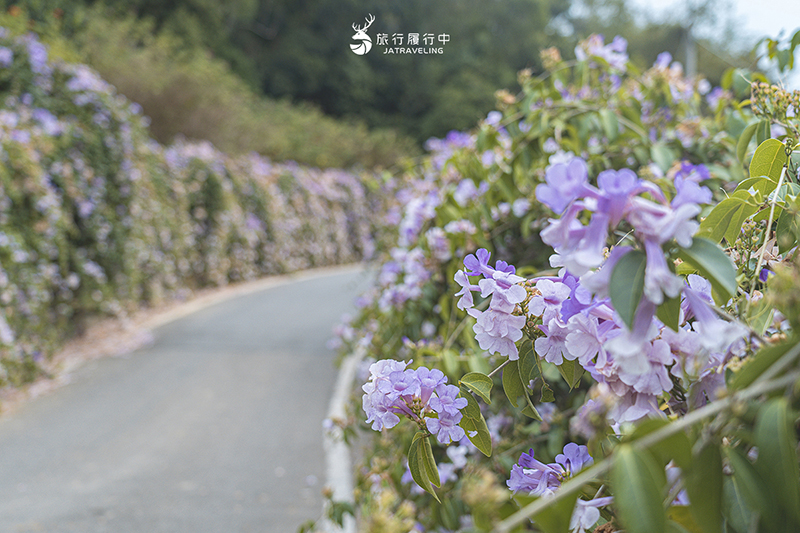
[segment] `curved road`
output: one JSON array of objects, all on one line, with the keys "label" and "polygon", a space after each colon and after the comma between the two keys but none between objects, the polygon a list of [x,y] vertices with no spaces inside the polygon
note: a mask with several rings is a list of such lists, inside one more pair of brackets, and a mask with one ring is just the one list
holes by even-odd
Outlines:
[{"label": "curved road", "polygon": [[351,310],[355,296],[367,288],[367,276],[361,269],[347,268],[312,276],[213,305],[155,330],[155,344],[124,357],[92,361],[73,374],[71,384],[31,402],[0,421],[0,532],[97,533],[221,533],[236,532],[293,533],[302,522],[320,517],[325,470],[321,430],[336,375],[332,354],[324,346],[341,314]]}]

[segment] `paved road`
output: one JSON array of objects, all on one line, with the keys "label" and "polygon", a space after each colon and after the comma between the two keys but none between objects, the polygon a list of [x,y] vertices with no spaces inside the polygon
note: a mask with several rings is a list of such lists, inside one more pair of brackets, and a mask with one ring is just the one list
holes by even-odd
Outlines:
[{"label": "paved road", "polygon": [[320,516],[324,468],[321,427],[335,378],[334,357],[324,346],[341,314],[352,309],[354,297],[366,288],[366,275],[352,268],[319,278],[297,281],[214,305],[157,329],[155,345],[122,358],[111,358],[88,363],[75,374],[70,384],[17,410],[13,415],[0,419],[0,532],[219,533],[246,532],[293,533],[300,523]]}]

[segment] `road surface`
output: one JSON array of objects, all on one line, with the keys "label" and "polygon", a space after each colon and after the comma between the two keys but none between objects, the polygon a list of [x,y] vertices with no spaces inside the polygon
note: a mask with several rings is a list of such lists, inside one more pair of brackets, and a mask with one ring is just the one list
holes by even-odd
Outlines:
[{"label": "road surface", "polygon": [[302,522],[320,516],[325,471],[321,431],[335,377],[334,356],[324,346],[341,314],[352,310],[353,299],[367,287],[367,277],[361,269],[350,268],[260,291],[210,306],[157,329],[155,344],[126,356],[90,361],[73,375],[70,384],[27,404],[0,420],[0,532],[97,533],[223,533],[236,532],[293,533]]}]

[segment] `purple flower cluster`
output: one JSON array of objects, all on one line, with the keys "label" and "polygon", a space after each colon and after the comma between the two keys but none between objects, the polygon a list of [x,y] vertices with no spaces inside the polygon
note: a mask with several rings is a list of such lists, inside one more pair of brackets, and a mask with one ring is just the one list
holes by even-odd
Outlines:
[{"label": "purple flower cluster", "polygon": [[467,406],[467,399],[458,397],[459,391],[457,386],[447,384],[447,378],[440,370],[423,367],[407,369],[409,363],[393,360],[380,360],[370,366],[370,380],[361,387],[364,392],[362,400],[362,407],[373,430],[394,427],[399,421],[401,416],[406,416],[437,437],[438,441],[443,444],[460,441],[465,435],[464,430],[458,425],[463,416],[460,410]]},{"label": "purple flower cluster", "polygon": [[590,58],[594,57],[602,59],[606,61],[613,70],[625,72],[628,60],[627,49],[627,40],[620,36],[615,36],[611,43],[605,45],[603,36],[598,34],[593,34],[583,41],[579,43],[575,50],[576,58],[580,61],[584,61]]},{"label": "purple flower cluster", "polygon": [[[527,291],[520,283],[526,280],[515,274],[515,267],[501,260],[497,261],[495,269],[489,266],[490,253],[485,249],[479,249],[475,255],[470,254],[464,260],[465,269],[456,272],[454,279],[463,288],[455,295],[460,297],[457,306],[476,319],[473,329],[481,349],[507,356],[513,360],[518,358],[518,350],[515,343],[522,338],[522,329],[526,321],[525,315],[514,314],[518,309],[517,305],[527,298]],[[472,291],[480,292],[482,297],[492,296],[488,309],[484,312],[474,308]],[[469,276],[483,276],[477,286],[470,283]]]},{"label": "purple flower cluster", "polygon": [[556,456],[554,463],[546,464],[534,459],[534,450],[530,449],[528,453],[522,454],[517,464],[512,467],[510,478],[507,482],[507,486],[515,493],[522,492],[532,496],[546,496],[554,493],[561,485],[564,480],[577,474],[580,470],[593,464],[593,458],[588,454],[588,447],[569,442],[563,449],[563,453]]}]

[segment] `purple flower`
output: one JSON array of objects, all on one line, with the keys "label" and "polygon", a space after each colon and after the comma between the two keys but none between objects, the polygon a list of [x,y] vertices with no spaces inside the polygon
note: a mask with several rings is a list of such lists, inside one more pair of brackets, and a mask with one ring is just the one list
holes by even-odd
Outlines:
[{"label": "purple flower", "polygon": [[13,62],[14,55],[12,50],[6,47],[0,46],[0,65],[7,68],[11,66]]},{"label": "purple flower", "polygon": [[680,293],[684,285],[683,281],[669,270],[664,253],[659,244],[653,240],[645,239],[646,263],[644,285],[644,294],[647,299],[657,305],[663,303],[663,295],[672,298],[677,297]]},{"label": "purple flower", "polygon": [[534,341],[534,348],[537,354],[548,362],[558,365],[563,364],[564,358],[573,359],[566,347],[566,340],[570,330],[555,316],[545,325],[538,326],[546,335],[538,338]]},{"label": "purple flower", "polygon": [[437,440],[443,444],[447,444],[460,441],[465,435],[464,431],[458,424],[463,415],[459,412],[454,416],[446,412],[439,414],[439,418],[429,417],[425,419],[427,429],[433,434],[437,435]]},{"label": "purple flower", "polygon": [[468,403],[467,399],[457,397],[460,391],[458,387],[454,385],[447,385],[441,382],[436,388],[437,396],[430,398],[430,405],[432,409],[440,415],[445,414],[452,416],[457,416],[461,409],[465,408]]},{"label": "purple flower", "polygon": [[471,284],[465,272],[460,270],[455,273],[454,279],[459,286],[461,286],[461,290],[457,292],[455,296],[462,296],[457,303],[457,307],[463,310],[474,306],[472,291],[479,291],[480,287]]},{"label": "purple flower", "polygon": [[546,171],[545,178],[546,183],[537,185],[535,190],[536,198],[558,214],[563,213],[569,203],[580,197],[583,192],[583,186],[588,183],[588,168],[585,162],[579,158],[574,158],[568,163],[559,163],[549,166]]},{"label": "purple flower", "polygon": [[615,227],[623,217],[628,199],[639,191],[641,183],[635,173],[628,169],[622,169],[618,171],[612,170],[606,170],[600,173],[597,178],[598,186],[601,192],[598,199],[598,205],[597,210],[608,214],[610,224]]},{"label": "purple flower", "polygon": [[670,53],[665,51],[660,53],[657,58],[653,66],[658,69],[668,69],[672,61],[672,57]]},{"label": "purple flower", "polygon": [[546,465],[535,459],[534,458],[534,450],[530,449],[528,453],[523,453],[520,457],[518,464],[513,465],[507,485],[514,493],[523,492],[533,496],[541,496],[551,494],[560,487],[561,483],[559,476],[562,472],[561,471],[560,465]]},{"label": "purple flower", "polygon": [[472,327],[479,346],[490,353],[497,353],[507,356],[512,360],[519,359],[518,350],[515,343],[523,337],[522,329],[527,319],[523,316],[517,316],[504,312],[491,309],[484,312],[468,308],[467,312],[476,319],[476,324]]},{"label": "purple flower", "polygon": [[496,271],[499,271],[511,274],[515,274],[515,267],[501,260],[496,261],[496,268],[492,268],[488,264],[491,254],[488,250],[481,248],[476,253],[476,255],[470,254],[465,257],[464,262],[465,267],[468,269],[467,274],[473,276],[482,275],[486,278],[491,279]]},{"label": "purple flower", "polygon": [[598,322],[596,318],[582,314],[576,314],[568,321],[568,333],[565,344],[568,351],[569,357],[565,357],[571,360],[578,359],[579,363],[585,368],[589,367],[593,358],[603,349],[603,341],[598,332]]},{"label": "purple flower", "polygon": [[604,497],[602,498],[597,498],[587,501],[580,499],[576,500],[576,505],[571,516],[569,528],[571,533],[584,533],[592,529],[601,516],[598,508],[611,504],[614,497]]},{"label": "purple flower", "polygon": [[564,446],[563,453],[556,456],[555,461],[563,466],[565,472],[568,477],[573,476],[584,468],[593,464],[593,458],[589,455],[587,446],[579,445],[573,443],[569,443]]},{"label": "purple flower", "polygon": [[543,324],[547,324],[551,319],[560,315],[562,302],[570,296],[571,288],[560,281],[555,281],[547,279],[542,279],[537,282],[535,287],[541,293],[532,297],[528,307],[530,314],[537,316],[541,316]]}]

